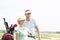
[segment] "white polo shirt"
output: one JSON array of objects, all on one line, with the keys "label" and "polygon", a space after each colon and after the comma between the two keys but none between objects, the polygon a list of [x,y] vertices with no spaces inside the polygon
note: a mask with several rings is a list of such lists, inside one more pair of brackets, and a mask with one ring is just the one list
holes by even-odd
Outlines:
[{"label": "white polo shirt", "polygon": [[24,24],[24,26],[27,27],[32,34],[35,35],[36,27],[36,23],[34,19],[30,19],[30,21],[26,21],[25,19]]}]

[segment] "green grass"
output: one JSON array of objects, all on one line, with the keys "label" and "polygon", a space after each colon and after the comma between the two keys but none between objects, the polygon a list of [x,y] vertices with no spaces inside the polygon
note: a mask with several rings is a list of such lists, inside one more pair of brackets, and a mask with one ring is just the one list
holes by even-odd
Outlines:
[{"label": "green grass", "polygon": [[4,33],[0,33],[0,38],[1,38]]},{"label": "green grass", "polygon": [[41,36],[41,38],[49,38],[47,39],[52,38],[60,38],[60,34],[58,33],[50,33],[46,34],[42,33]]},{"label": "green grass", "polygon": [[[44,33],[42,33],[40,34],[41,38],[49,39],[52,38],[60,38],[60,34],[58,33],[46,33],[48,34]],[[2,37],[4,33],[0,33],[0,39]],[[16,40],[16,33],[14,33],[14,37]],[[37,38],[37,33],[36,36]]]}]

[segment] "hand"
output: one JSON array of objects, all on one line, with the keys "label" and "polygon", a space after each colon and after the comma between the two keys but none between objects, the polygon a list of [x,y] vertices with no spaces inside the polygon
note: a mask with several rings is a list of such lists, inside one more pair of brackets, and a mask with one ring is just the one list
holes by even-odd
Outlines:
[{"label": "hand", "polygon": [[32,33],[28,32],[30,36],[31,34],[32,36]]},{"label": "hand", "polygon": [[40,40],[40,36],[38,36],[38,40]]},{"label": "hand", "polygon": [[32,35],[32,33],[28,33],[31,35]]},{"label": "hand", "polygon": [[40,38],[37,39],[40,40]]}]

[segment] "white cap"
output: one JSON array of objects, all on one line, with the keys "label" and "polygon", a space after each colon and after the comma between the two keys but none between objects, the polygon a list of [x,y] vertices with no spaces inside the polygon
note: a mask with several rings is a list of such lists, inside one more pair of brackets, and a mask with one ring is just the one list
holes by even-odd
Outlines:
[{"label": "white cap", "polygon": [[27,14],[32,12],[28,11],[24,13],[26,13]]}]

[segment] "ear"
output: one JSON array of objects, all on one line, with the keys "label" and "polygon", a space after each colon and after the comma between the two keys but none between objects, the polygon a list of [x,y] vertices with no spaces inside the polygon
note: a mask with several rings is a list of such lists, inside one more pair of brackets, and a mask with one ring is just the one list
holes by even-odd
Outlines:
[{"label": "ear", "polygon": [[25,14],[26,16],[26,13]]}]

